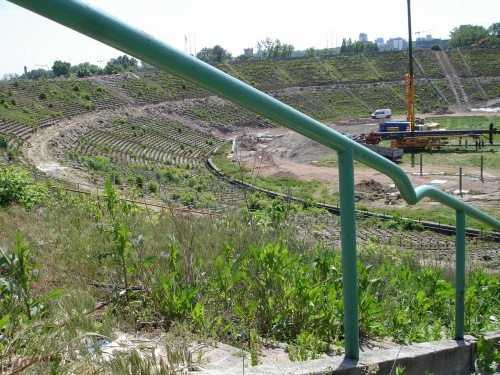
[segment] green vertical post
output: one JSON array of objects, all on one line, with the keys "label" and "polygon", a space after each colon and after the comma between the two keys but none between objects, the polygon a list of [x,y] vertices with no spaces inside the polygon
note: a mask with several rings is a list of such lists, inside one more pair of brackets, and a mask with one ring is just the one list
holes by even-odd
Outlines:
[{"label": "green vertical post", "polygon": [[345,353],[348,358],[359,359],[359,343],[358,298],[357,262],[356,249],[356,225],[355,208],[353,150],[348,150],[343,152],[338,152],[339,178],[340,210],[341,216],[341,234],[343,289],[344,313],[345,339]]},{"label": "green vertical post", "polygon": [[465,246],[466,238],[465,234],[466,224],[466,212],[463,210],[457,210],[456,213],[456,291],[455,302],[456,306],[455,313],[455,340],[463,340],[464,336],[465,305]]}]

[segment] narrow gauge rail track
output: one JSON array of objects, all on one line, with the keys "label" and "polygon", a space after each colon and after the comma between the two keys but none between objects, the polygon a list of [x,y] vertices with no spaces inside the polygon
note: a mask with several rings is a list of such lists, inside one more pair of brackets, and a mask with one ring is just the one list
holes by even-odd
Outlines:
[{"label": "narrow gauge rail track", "polygon": [[[231,184],[243,188],[264,193],[271,197],[276,197],[280,196],[287,200],[293,201],[299,203],[303,203],[303,199],[261,188],[243,181],[233,178],[224,174],[209,158],[206,162],[207,168],[219,178]],[[410,219],[406,219],[422,224],[425,229],[440,233],[451,235],[455,234],[456,230],[455,226],[427,221],[419,221]],[[356,210],[357,217],[364,219],[375,217],[381,220],[386,221],[392,219],[392,215],[379,214],[366,211]],[[317,208],[322,208],[335,215],[340,216],[340,207],[321,203],[316,203]],[[479,237],[483,236],[483,230],[472,228],[466,228],[466,237]],[[500,232],[490,232],[489,235],[493,241],[500,242]]]}]

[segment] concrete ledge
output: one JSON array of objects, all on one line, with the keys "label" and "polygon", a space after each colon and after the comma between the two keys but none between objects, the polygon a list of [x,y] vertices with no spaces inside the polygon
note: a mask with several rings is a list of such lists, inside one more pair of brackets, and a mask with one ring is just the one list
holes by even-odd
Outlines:
[{"label": "concrete ledge", "polygon": [[[477,339],[472,336],[466,336],[464,340],[446,340],[416,344],[402,347],[361,353],[359,361],[340,357],[332,357],[313,361],[297,362],[282,364],[278,363],[257,366],[244,369],[244,374],[265,375],[290,375],[295,374],[326,375],[330,374],[347,375],[385,374],[395,373],[396,366],[405,367],[404,375],[423,375],[427,374],[440,375],[456,375],[473,373],[473,365],[475,358],[475,346]],[[226,370],[218,369],[204,370],[199,374],[243,375],[243,368]],[[500,339],[500,331],[485,334],[486,339]]]}]

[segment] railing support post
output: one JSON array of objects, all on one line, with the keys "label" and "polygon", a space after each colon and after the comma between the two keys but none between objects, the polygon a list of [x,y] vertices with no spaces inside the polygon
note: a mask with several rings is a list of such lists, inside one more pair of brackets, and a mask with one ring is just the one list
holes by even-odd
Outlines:
[{"label": "railing support post", "polygon": [[465,233],[466,225],[466,213],[463,209],[462,211],[456,211],[456,290],[455,303],[456,307],[455,312],[455,340],[464,340],[465,301],[465,258],[466,237]]},{"label": "railing support post", "polygon": [[359,332],[358,309],[358,291],[357,268],[356,243],[356,227],[355,206],[354,183],[354,171],[353,154],[352,150],[342,152],[338,152],[340,208],[341,220],[342,271],[343,277],[344,324],[345,328],[345,353],[348,358],[359,359]]}]

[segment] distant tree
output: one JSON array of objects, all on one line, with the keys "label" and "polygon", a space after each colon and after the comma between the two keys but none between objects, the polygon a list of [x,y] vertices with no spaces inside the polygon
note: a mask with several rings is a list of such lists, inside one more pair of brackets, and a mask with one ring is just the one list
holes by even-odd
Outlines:
[{"label": "distant tree", "polygon": [[1,80],[4,81],[8,81],[12,79],[15,79],[19,77],[19,75],[15,73],[5,73],[2,78]]},{"label": "distant tree", "polygon": [[23,76],[27,79],[29,79],[34,80],[42,78],[53,78],[54,74],[52,70],[39,69],[35,69],[28,72]]},{"label": "distant tree", "polygon": [[364,50],[364,52],[368,52],[366,53],[373,52],[378,52],[379,50],[379,46],[376,44],[372,42],[365,42],[364,45],[365,45]]},{"label": "distant tree", "polygon": [[359,54],[367,52],[375,52],[379,51],[379,46],[372,42],[366,42],[360,41],[352,42],[351,38],[347,39],[344,38],[341,46],[340,53],[354,53]]},{"label": "distant tree", "polygon": [[481,26],[471,25],[462,25],[459,27],[453,29],[450,33],[450,40],[448,43],[449,47],[453,48],[469,46],[476,43],[481,39],[488,37],[488,30]]},{"label": "distant tree", "polygon": [[139,60],[138,62],[138,60],[134,58],[129,58],[127,55],[123,55],[116,58],[111,59],[108,63],[108,64],[115,65],[120,65],[122,66],[124,70],[130,70],[131,67],[133,71],[133,69],[138,67]]},{"label": "distant tree", "polygon": [[215,45],[213,48],[209,48],[205,47],[201,51],[197,53],[196,57],[201,60],[209,64],[214,65],[218,64],[224,61],[232,59],[232,55],[226,50],[219,45]]},{"label": "distant tree", "polygon": [[97,65],[91,64],[89,62],[85,62],[71,67],[70,72],[75,74],[80,78],[88,76],[92,76],[101,74],[102,71]]},{"label": "distant tree", "polygon": [[431,46],[430,49],[434,51],[440,51],[442,50],[439,44],[435,44]]},{"label": "distant tree", "polygon": [[305,56],[310,58],[319,56],[320,53],[321,52],[313,47],[310,47],[305,50]]},{"label": "distant tree", "polygon": [[60,60],[56,60],[58,61],[55,61],[52,67],[53,72],[56,77],[65,76],[69,74],[71,65],[69,62],[64,62]]},{"label": "distant tree", "polygon": [[270,59],[286,57],[291,57],[294,51],[294,46],[290,44],[282,44],[279,39],[273,40],[269,38],[265,39],[257,42],[257,48],[258,54],[261,59]]},{"label": "distant tree", "polygon": [[124,68],[123,66],[119,64],[115,64],[108,62],[108,63],[103,70],[102,69],[103,74],[117,74],[126,70]]},{"label": "distant tree", "polygon": [[241,54],[234,59],[237,61],[244,61],[255,60],[254,56],[246,54]]},{"label": "distant tree", "polygon": [[348,40],[345,38],[343,38],[340,51],[342,53],[352,52],[353,46],[353,44],[351,38],[348,39]]},{"label": "distant tree", "polygon": [[500,22],[496,23],[494,23],[488,28],[489,36],[489,44],[496,45],[500,45]]},{"label": "distant tree", "polygon": [[496,22],[498,23],[493,23],[488,29],[488,31],[489,35],[495,37],[500,38],[500,22]]}]

